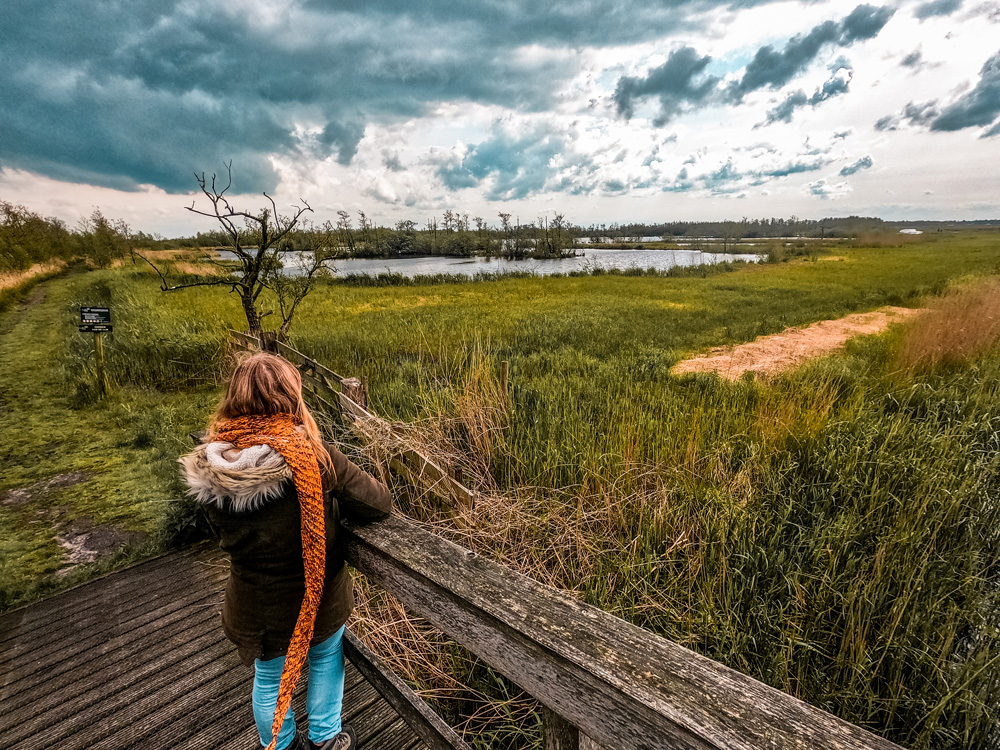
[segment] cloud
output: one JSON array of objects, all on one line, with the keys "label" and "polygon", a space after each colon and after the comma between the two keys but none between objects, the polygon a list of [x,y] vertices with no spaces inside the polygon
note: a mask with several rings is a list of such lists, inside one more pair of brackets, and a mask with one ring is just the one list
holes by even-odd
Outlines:
[{"label": "cloud", "polygon": [[872,158],[870,155],[866,155],[855,162],[842,168],[839,174],[844,177],[853,175],[862,170],[871,168],[874,163]]},{"label": "cloud", "polygon": [[[733,195],[739,193],[749,187],[758,187],[774,180],[820,170],[831,160],[824,154],[793,157],[790,161],[778,162],[768,166],[739,166],[731,158],[716,168],[690,179],[686,168],[677,176],[676,184],[686,184],[686,189],[694,189],[698,187],[707,191],[712,195]],[[773,151],[766,151],[758,154],[754,161],[764,156],[770,156]],[[663,190],[674,190],[671,186]]]},{"label": "cloud", "polygon": [[767,113],[767,121],[763,124],[768,125],[778,122],[791,122],[795,109],[805,106],[809,102],[809,98],[804,91],[799,90],[788,95],[784,101]]},{"label": "cloud", "polygon": [[824,200],[835,199],[851,191],[851,188],[845,183],[830,184],[824,179],[807,184],[807,188],[810,194]]},{"label": "cloud", "polygon": [[875,125],[875,129],[879,131],[896,131],[904,122],[910,125],[919,127],[926,126],[939,116],[940,112],[935,100],[919,104],[910,101],[901,113],[893,115],[888,115],[878,120]]},{"label": "cloud", "polygon": [[[759,178],[769,177],[770,178],[781,178],[797,174],[806,173],[819,170],[827,163],[827,159],[817,159],[812,161],[798,161],[790,163],[774,168],[762,170],[754,173]],[[760,181],[754,184],[761,184]]]},{"label": "cloud", "polygon": [[488,140],[466,147],[464,152],[441,160],[436,172],[446,188],[454,190],[486,184],[489,200],[508,200],[524,198],[541,191],[554,172],[550,164],[552,158],[563,151],[566,145],[563,136],[553,128],[540,126],[521,134],[514,134],[499,130]]},{"label": "cloud", "polygon": [[643,77],[624,76],[619,79],[613,97],[619,115],[627,120],[633,116],[636,100],[654,96],[659,99],[660,111],[655,121],[656,126],[663,125],[683,111],[685,105],[701,103],[714,92],[720,79],[714,76],[702,76],[712,57],[699,55],[693,47],[683,47],[671,52],[664,64],[652,69]]},{"label": "cloud", "polygon": [[957,10],[961,7],[963,0],[930,0],[917,7],[914,13],[915,17],[922,20],[932,17],[949,15]]},{"label": "cloud", "polygon": [[850,82],[853,76],[853,71],[845,60],[838,60],[831,68],[833,75],[809,97],[801,90],[789,94],[784,101],[767,113],[767,118],[763,125],[770,125],[776,122],[791,122],[792,117],[795,110],[808,105],[813,107],[833,97],[848,91]]},{"label": "cloud", "polygon": [[730,84],[727,92],[731,101],[738,102],[748,93],[764,87],[776,88],[785,85],[812,63],[823,48],[828,45],[849,46],[855,42],[870,39],[878,34],[894,13],[893,8],[859,5],[840,22],[828,21],[816,26],[806,34],[793,37],[782,50],[778,51],[771,45],[759,48],[745,70],[741,79]]},{"label": "cloud", "polygon": [[[1000,51],[983,64],[980,73],[980,79],[974,88],[942,111],[930,124],[931,130],[938,131],[954,131],[977,126],[990,125],[1000,114]],[[995,126],[984,133],[984,137],[998,134]]]},{"label": "cloud", "polygon": [[402,172],[405,168],[400,159],[399,154],[388,149],[384,149],[382,152],[382,162],[384,167],[391,172]]}]

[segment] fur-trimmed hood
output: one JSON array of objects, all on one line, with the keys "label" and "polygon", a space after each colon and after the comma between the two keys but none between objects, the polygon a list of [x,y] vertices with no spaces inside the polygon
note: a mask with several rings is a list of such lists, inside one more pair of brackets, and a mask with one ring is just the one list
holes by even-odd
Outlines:
[{"label": "fur-trimmed hood", "polygon": [[243,512],[257,509],[267,501],[281,495],[283,483],[292,479],[291,469],[276,450],[266,444],[256,445],[241,450],[226,442],[203,443],[179,460],[188,491],[198,502],[215,505],[230,512]]}]

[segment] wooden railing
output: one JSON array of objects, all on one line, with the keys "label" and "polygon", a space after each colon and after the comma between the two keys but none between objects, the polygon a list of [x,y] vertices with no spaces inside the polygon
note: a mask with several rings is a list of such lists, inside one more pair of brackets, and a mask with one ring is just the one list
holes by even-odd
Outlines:
[{"label": "wooden railing", "polygon": [[413,611],[522,688],[546,707],[548,747],[561,750],[599,746],[624,750],[667,749],[714,750],[850,750],[899,748],[892,743],[736,671],[465,549],[396,516],[370,525],[345,524],[349,562]]},{"label": "wooden railing", "polygon": [[[547,750],[607,749],[630,750],[890,750],[897,745],[734,670],[450,542],[398,516],[364,526],[343,522],[349,563],[412,610],[542,703]],[[349,417],[355,407],[341,403],[340,408]],[[338,377],[323,367],[322,378]]]}]

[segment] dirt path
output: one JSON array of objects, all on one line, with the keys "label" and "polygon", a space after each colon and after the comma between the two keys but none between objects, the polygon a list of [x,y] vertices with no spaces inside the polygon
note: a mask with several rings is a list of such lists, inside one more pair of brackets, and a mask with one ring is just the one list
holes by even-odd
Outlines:
[{"label": "dirt path", "polygon": [[759,338],[752,342],[734,347],[722,347],[714,349],[706,355],[680,362],[671,370],[676,374],[699,372],[714,372],[730,380],[737,380],[746,372],[773,375],[796,367],[808,360],[841,349],[848,339],[855,336],[882,332],[892,323],[920,314],[920,310],[896,307],[885,307],[870,313],[852,314],[840,319],[822,321],[803,328],[789,328],[780,333]]}]

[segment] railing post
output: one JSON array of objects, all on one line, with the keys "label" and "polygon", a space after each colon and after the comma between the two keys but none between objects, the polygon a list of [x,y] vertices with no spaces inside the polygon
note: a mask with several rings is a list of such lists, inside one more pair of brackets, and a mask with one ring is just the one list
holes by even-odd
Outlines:
[{"label": "railing post", "polygon": [[261,342],[264,350],[273,353],[277,353],[277,332],[273,331],[262,331],[260,337]]},{"label": "railing post", "polygon": [[580,750],[580,734],[577,728],[543,704],[542,709],[542,719],[544,735],[544,750]]},{"label": "railing post", "polygon": [[364,383],[358,378],[354,377],[342,379],[341,384],[344,394],[362,408],[367,409],[367,389]]},{"label": "railing post", "polygon": [[580,732],[578,728],[555,712],[543,705],[542,710],[542,716],[544,736],[544,750],[604,750],[604,747],[598,744],[586,735]]}]

